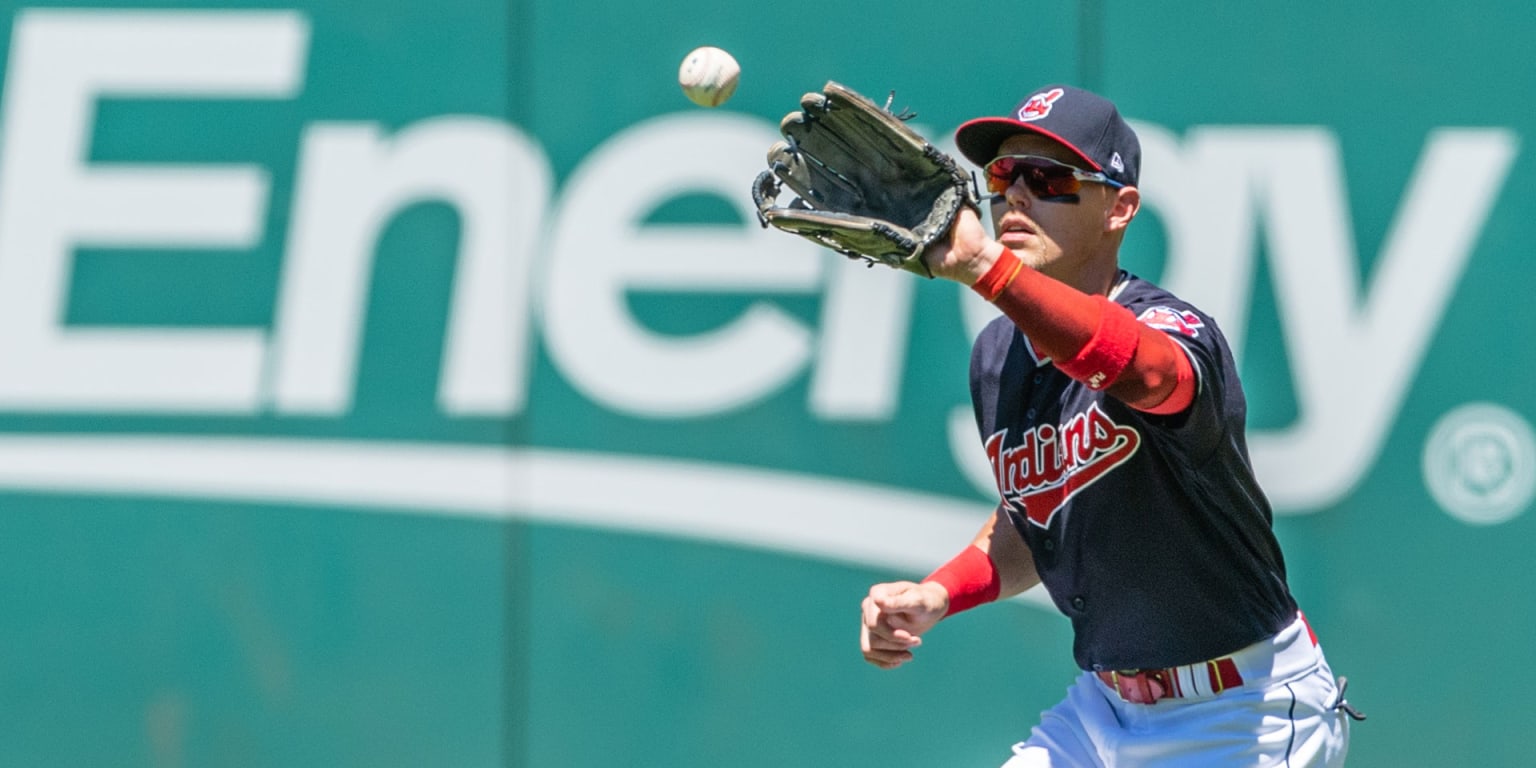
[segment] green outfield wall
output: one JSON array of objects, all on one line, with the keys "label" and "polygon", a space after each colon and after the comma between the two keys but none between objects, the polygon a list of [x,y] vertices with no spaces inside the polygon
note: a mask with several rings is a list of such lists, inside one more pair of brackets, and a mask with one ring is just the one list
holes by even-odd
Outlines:
[{"label": "green outfield wall", "polygon": [[[970,613],[933,631],[914,665],[883,673],[858,657],[856,607],[871,582],[920,576],[965,545],[994,496],[968,411],[968,343],[992,310],[956,286],[863,267],[756,224],[747,190],[783,115],[830,78],[919,113],[913,124],[943,144],[964,119],[1007,111],[1034,86],[1060,80],[1112,97],[1143,137],[1143,210],[1124,248],[1125,265],[1207,308],[1232,339],[1248,389],[1252,458],[1274,504],[1294,590],[1368,721],[1355,727],[1351,766],[1527,766],[1536,612],[1529,552],[1536,543],[1536,303],[1535,71],[1527,54],[1536,19],[1526,1],[1299,3],[1066,1],[996,4],[494,2],[490,0],[308,0],[295,4],[96,1],[89,7],[11,3],[0,23],[0,766],[996,766],[1073,679],[1070,628],[1037,593]],[[731,50],[745,69],[736,97],[718,110],[693,107],[674,83],[684,53],[706,43]]]}]

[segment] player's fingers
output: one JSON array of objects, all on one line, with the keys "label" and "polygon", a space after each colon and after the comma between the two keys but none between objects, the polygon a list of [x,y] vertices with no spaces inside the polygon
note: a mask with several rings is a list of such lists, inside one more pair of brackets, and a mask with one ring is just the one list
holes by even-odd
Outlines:
[{"label": "player's fingers", "polygon": [[881,611],[873,598],[866,597],[862,606],[861,634],[866,651],[871,641],[875,642],[886,648],[903,648],[914,647],[921,644],[921,639],[911,632],[892,624],[893,617]]},{"label": "player's fingers", "polygon": [[873,595],[873,590],[871,590],[871,594],[865,597],[861,604],[862,621],[865,626],[873,626],[880,622],[881,618],[881,610]]},{"label": "player's fingers", "polygon": [[[867,653],[871,651],[877,639],[873,631],[873,626],[868,613],[865,613],[861,620],[860,629],[860,643],[861,651]],[[866,607],[869,601],[866,598]]]},{"label": "player's fingers", "polygon": [[904,663],[912,658],[912,654],[902,646],[893,644],[889,641],[871,633],[869,626],[861,623],[860,643],[862,655],[866,661],[883,669],[892,669]]},{"label": "player's fingers", "polygon": [[863,657],[868,662],[884,669],[892,669],[914,659],[913,655],[910,651],[900,650],[871,649],[864,652]]},{"label": "player's fingers", "polygon": [[893,582],[876,585],[870,589],[869,598],[882,610],[886,612],[908,610],[920,603],[920,599],[914,590],[918,585],[911,582]]},{"label": "player's fingers", "polygon": [[871,597],[877,606],[883,613],[920,620],[933,610],[928,597],[921,585],[909,582],[902,585],[900,589],[883,591],[879,593],[871,592]]},{"label": "player's fingers", "polygon": [[915,585],[909,583],[880,584],[872,588],[861,604],[860,646],[862,655],[867,662],[883,669],[893,669],[912,660],[913,656],[911,649],[921,644],[921,639],[907,630],[895,627],[891,623],[893,615],[882,609],[881,602]]},{"label": "player's fingers", "polygon": [[902,650],[915,648],[921,645],[921,638],[905,633],[895,634],[875,628],[865,627],[863,633],[864,640],[861,645],[867,649]]},{"label": "player's fingers", "polygon": [[892,629],[879,613],[868,611],[871,603],[866,597],[864,613],[861,618],[860,635],[860,647],[867,659],[871,653],[897,652],[906,651],[921,644],[921,639],[909,633]]},{"label": "player's fingers", "polygon": [[941,617],[941,608],[931,602],[931,597],[916,586],[902,593],[881,598],[874,600],[884,623],[889,627],[889,634],[894,637],[916,637],[924,633],[935,625]]}]

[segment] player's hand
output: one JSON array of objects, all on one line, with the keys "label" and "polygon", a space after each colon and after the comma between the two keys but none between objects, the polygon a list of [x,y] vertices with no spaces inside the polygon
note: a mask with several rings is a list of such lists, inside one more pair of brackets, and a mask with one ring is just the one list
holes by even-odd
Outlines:
[{"label": "player's hand", "polygon": [[908,581],[873,585],[862,604],[861,649],[865,660],[886,670],[900,666],[913,658],[912,650],[922,644],[921,636],[940,621],[948,609],[949,595],[943,586],[932,582],[920,584]]},{"label": "player's hand", "polygon": [[966,206],[959,211],[947,238],[933,242],[922,255],[925,263],[934,276],[950,279],[971,286],[991,268],[1004,249],[1003,245],[992,238],[977,212]]}]

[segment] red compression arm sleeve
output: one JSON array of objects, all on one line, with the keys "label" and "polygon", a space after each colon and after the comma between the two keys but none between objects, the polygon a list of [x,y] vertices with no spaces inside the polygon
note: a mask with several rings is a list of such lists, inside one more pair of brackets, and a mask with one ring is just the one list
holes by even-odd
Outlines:
[{"label": "red compression arm sleeve", "polygon": [[950,561],[925,578],[924,582],[935,582],[944,586],[950,596],[946,617],[979,605],[997,600],[1000,594],[1001,584],[1000,576],[990,556],[975,545],[970,545]]},{"label": "red compression arm sleeve", "polygon": [[1193,402],[1197,387],[1193,369],[1187,353],[1167,335],[1153,331],[1163,342],[1157,346],[1165,348],[1159,354],[1172,357],[1172,365],[1174,369],[1174,384],[1166,398],[1159,402],[1129,403],[1134,407],[1146,412],[1158,415],[1170,415],[1182,412]]},{"label": "red compression arm sleeve", "polygon": [[1110,389],[1110,393],[1138,410],[1165,415],[1181,412],[1194,398],[1195,380],[1186,352],[1166,334],[1138,323],[1129,310],[1103,297],[1088,295],[1024,266],[1012,250],[1005,249],[995,264],[972,288],[996,305],[1030,338],[1037,351],[1051,358],[1063,372],[1095,389]]}]

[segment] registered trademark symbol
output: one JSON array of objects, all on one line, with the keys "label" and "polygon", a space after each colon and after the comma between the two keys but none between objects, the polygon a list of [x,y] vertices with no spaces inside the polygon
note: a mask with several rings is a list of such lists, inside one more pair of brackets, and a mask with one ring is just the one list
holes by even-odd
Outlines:
[{"label": "registered trademark symbol", "polygon": [[1435,500],[1447,514],[1468,524],[1491,525],[1508,521],[1526,510],[1536,495],[1536,434],[1527,420],[1505,407],[1491,403],[1469,403],[1445,413],[1430,431],[1423,450],[1422,468],[1425,485]]}]

